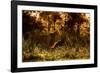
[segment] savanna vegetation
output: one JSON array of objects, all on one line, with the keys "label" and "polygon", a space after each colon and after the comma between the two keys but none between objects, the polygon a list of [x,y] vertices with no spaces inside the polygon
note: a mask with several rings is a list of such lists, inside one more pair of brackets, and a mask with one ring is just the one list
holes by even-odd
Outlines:
[{"label": "savanna vegetation", "polygon": [[65,60],[84,59],[89,59],[90,57],[90,15],[87,13],[80,13],[62,12],[55,12],[41,11],[23,10],[22,15],[23,28],[22,33],[23,31],[22,42],[22,50],[23,62],[27,62],[44,61],[48,61]]}]

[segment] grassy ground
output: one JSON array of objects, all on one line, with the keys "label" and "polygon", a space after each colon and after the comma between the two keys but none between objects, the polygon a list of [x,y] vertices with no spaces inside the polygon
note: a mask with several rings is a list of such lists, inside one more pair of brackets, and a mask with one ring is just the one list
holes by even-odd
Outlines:
[{"label": "grassy ground", "polygon": [[[65,42],[64,41],[63,45],[57,45],[55,48],[51,49],[53,48],[48,48],[44,47],[40,44],[38,42],[37,46],[35,42],[31,42],[31,39],[29,38],[26,40],[23,39],[23,52],[22,50],[23,54],[23,62],[33,62],[37,61],[35,62],[40,61],[50,61],[63,60],[67,60],[82,59],[89,59],[90,57],[90,49],[89,45],[90,47],[89,42],[90,44],[89,40],[89,36],[84,38],[81,37],[77,38],[78,37],[74,35],[76,34],[72,34],[72,36],[70,33],[70,36],[65,33],[64,36],[66,36],[64,40]],[[41,40],[42,42],[42,39]]]},{"label": "grassy ground", "polygon": [[28,62],[43,61],[50,61],[63,60],[67,60],[82,59],[89,59],[90,55],[90,51],[89,47],[79,47],[81,48],[77,47],[67,47],[63,46],[59,47],[59,46],[55,48],[51,49],[51,48],[46,49],[48,48],[41,48],[41,45],[36,46],[34,43],[33,48],[29,46],[31,45],[26,45],[30,48],[26,49],[28,48],[24,49],[23,50],[23,60],[24,62]]}]

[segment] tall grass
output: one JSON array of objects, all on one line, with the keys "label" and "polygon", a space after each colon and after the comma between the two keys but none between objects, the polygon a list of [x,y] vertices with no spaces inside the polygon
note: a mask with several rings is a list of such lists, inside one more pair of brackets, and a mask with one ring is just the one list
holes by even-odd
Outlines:
[{"label": "tall grass", "polygon": [[23,62],[28,62],[43,61],[49,61],[64,60],[68,60],[83,59],[89,59],[90,57],[90,52],[89,41],[86,37],[84,38],[76,38],[78,37],[72,34],[70,34],[70,37],[68,33],[64,33],[63,36],[65,36],[65,40],[64,38],[65,42],[64,41],[63,45],[58,44],[55,48],[52,48],[54,49],[43,47],[39,42],[38,44],[35,42],[33,40],[33,43],[31,38],[30,38],[26,40],[23,39],[23,52],[22,50],[23,54]]}]

